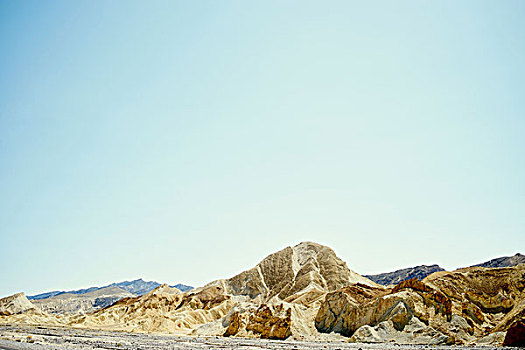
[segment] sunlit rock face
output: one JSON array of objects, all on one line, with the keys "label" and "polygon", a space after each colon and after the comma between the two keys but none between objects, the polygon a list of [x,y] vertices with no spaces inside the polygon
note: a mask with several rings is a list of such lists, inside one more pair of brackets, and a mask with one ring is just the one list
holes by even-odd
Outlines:
[{"label": "sunlit rock face", "polygon": [[346,286],[359,283],[376,287],[375,283],[349,269],[344,261],[338,258],[333,250],[325,246],[310,242],[303,242],[293,247],[289,247],[268,256],[253,268],[243,272],[229,279],[216,281],[211,283],[223,285],[227,292],[234,295],[245,295],[254,298],[259,297],[263,300],[268,300],[276,296],[283,300],[306,290],[314,289],[326,292],[333,291]]},{"label": "sunlit rock face", "polygon": [[[501,268],[472,267],[451,272],[438,271],[421,280],[415,278],[403,281],[394,286],[385,287],[355,273],[328,247],[309,242],[304,242],[269,255],[254,267],[231,278],[218,280],[185,292],[164,284],[142,296],[123,296],[117,301],[98,310],[81,313],[52,313],[40,310],[21,294],[0,300],[0,324],[20,324],[83,328],[133,332],[155,332],[209,336],[214,336],[312,340],[325,339],[346,339],[352,342],[391,342],[401,344],[467,344],[500,345],[505,341],[509,344],[518,344],[525,316],[525,265]],[[103,298],[121,290],[99,288],[97,297],[103,302],[113,302]]]},{"label": "sunlit rock face", "polygon": [[0,316],[6,316],[18,314],[31,310],[37,310],[34,304],[31,303],[27,298],[24,293],[18,293],[11,296],[0,299]]},{"label": "sunlit rock face", "polygon": [[503,333],[509,329],[514,322],[524,318],[525,298],[523,291],[525,286],[525,264],[514,267],[490,269],[477,267],[462,269],[451,272],[442,271],[434,273],[421,281],[414,279],[403,281],[388,291],[355,286],[328,293],[315,318],[316,328],[322,332],[337,332],[349,337],[352,342],[381,342],[390,341],[399,343],[430,344],[465,344],[478,342],[483,343],[501,344]]},{"label": "sunlit rock face", "polygon": [[292,334],[291,326],[292,322],[291,317],[291,308],[285,310],[282,305],[275,307],[271,307],[264,305],[255,310],[248,310],[242,313],[238,311],[231,314],[228,320],[228,327],[223,336],[257,336],[266,339],[286,339]]}]

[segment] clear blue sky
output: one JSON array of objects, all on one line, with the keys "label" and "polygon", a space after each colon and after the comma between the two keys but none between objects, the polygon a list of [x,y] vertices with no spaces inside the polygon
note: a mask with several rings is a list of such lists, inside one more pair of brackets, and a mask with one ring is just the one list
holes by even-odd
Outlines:
[{"label": "clear blue sky", "polygon": [[0,1],[0,233],[0,297],[24,290],[28,294],[57,289],[73,289],[135,278],[198,285],[248,269],[272,252],[307,239],[328,245],[356,271],[366,275],[414,265],[437,263],[450,269],[525,250],[525,1],[136,1]]}]

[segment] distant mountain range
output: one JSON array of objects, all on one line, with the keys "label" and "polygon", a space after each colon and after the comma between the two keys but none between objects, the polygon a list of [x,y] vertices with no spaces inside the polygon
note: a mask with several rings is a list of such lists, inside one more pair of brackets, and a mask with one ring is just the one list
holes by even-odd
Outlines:
[{"label": "distant mountain range", "polygon": [[[151,291],[161,285],[160,283],[153,281],[145,281],[141,278],[136,280],[130,281],[125,281],[104,286],[100,287],[92,287],[84,289],[75,290],[71,291],[53,291],[39,294],[31,296],[28,296],[28,299],[33,300],[38,300],[45,299],[63,294],[75,294],[80,295],[89,293],[93,292],[110,287],[118,287],[127,292],[137,295],[143,295]],[[178,284],[170,287],[174,287],[184,292],[193,289],[193,287],[182,284]]]},{"label": "distant mountain range", "polygon": [[[379,284],[387,286],[397,284],[403,281],[415,278],[422,280],[429,275],[435,272],[446,270],[438,265],[419,265],[421,266],[411,267],[390,272],[373,275],[365,275],[363,276]],[[502,257],[471,266],[472,267],[481,267],[492,268],[516,266],[517,265],[525,262],[525,255],[518,253],[516,255],[508,257]]]},{"label": "distant mountain range", "polygon": [[368,278],[377,283],[386,286],[400,283],[400,282],[414,278],[421,280],[427,276],[435,272],[440,271],[444,271],[444,269],[438,265],[419,265],[421,266],[412,267],[398,270],[391,272],[374,275],[364,275],[364,277]]}]

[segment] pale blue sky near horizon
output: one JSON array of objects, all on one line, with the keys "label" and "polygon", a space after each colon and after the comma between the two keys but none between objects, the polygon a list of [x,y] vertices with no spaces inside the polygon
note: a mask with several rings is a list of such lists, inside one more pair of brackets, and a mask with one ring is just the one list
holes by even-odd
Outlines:
[{"label": "pale blue sky near horizon", "polygon": [[0,1],[0,231],[0,297],[23,291],[29,295],[52,290],[76,289],[136,278],[196,286],[246,270],[274,251],[308,240],[328,245],[357,273],[372,274],[422,264],[439,264],[449,270],[525,250],[525,2],[521,1],[111,1],[5,1]]}]

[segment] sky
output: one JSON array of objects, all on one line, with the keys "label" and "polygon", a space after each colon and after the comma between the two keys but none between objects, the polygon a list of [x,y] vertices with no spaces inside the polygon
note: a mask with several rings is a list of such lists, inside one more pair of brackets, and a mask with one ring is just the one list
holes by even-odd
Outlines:
[{"label": "sky", "polygon": [[0,279],[0,297],[23,291],[29,295],[52,290],[71,290],[137,278],[198,286],[251,268],[270,253],[306,240],[330,246],[356,273],[371,274],[422,264],[439,264],[449,270],[496,258],[525,251],[525,1],[142,1],[0,1]]}]

